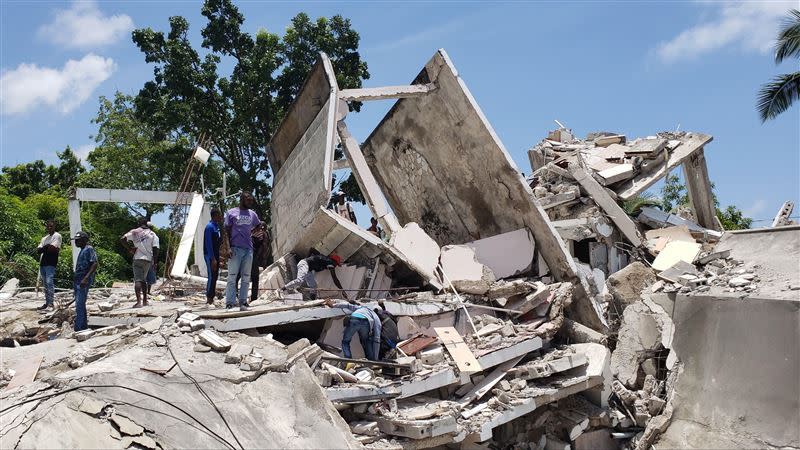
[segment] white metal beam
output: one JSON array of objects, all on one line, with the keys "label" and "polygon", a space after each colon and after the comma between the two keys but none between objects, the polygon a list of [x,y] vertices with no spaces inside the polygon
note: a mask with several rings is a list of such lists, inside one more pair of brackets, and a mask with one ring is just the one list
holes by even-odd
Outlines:
[{"label": "white metal beam", "polygon": [[126,203],[143,203],[166,204],[191,204],[194,193],[187,192],[181,193],[177,192],[163,191],[130,190],[114,189],[81,188],[76,188],[74,199],[81,201],[103,202]]},{"label": "white metal beam", "polygon": [[69,240],[69,246],[70,244],[72,249],[73,271],[76,265],[78,256],[78,249],[74,242],[72,239],[77,231],[81,230],[80,205],[80,201],[71,199],[68,202],[68,215],[70,231]]},{"label": "white metal beam", "polygon": [[347,101],[363,101],[408,98],[423,96],[436,89],[436,85],[432,83],[427,84],[422,84],[368,88],[352,89],[346,89],[339,91],[339,99]]},{"label": "white metal beam", "polygon": [[171,276],[178,278],[187,274],[187,265],[189,256],[204,207],[205,202],[202,194],[193,194],[193,198],[189,210],[173,265],[171,271]]}]

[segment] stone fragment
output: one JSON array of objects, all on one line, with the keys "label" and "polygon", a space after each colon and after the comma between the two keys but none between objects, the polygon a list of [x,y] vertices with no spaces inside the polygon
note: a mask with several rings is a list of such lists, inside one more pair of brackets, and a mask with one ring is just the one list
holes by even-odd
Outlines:
[{"label": "stone fragment", "polygon": [[251,346],[241,343],[237,343],[232,346],[230,350],[226,354],[225,359],[225,363],[230,364],[239,364],[245,356],[251,354],[253,350]]},{"label": "stone fragment", "polygon": [[656,276],[654,271],[642,263],[637,261],[631,264],[609,276],[606,282],[609,291],[612,295],[617,306],[622,309],[635,302],[641,299],[641,294],[644,289],[656,282]]},{"label": "stone fragment", "polygon": [[84,397],[80,403],[79,410],[87,414],[95,416],[101,413],[105,405],[104,403],[93,398],[89,397]]},{"label": "stone fragment", "polygon": [[112,310],[114,307],[114,303],[108,302],[101,302],[97,303],[99,309],[104,312]]},{"label": "stone fragment", "polygon": [[214,332],[210,330],[205,330],[198,334],[200,342],[207,346],[211,347],[215,351],[226,351],[230,349],[231,345],[228,341],[224,339]]},{"label": "stone fragment", "polygon": [[311,345],[309,340],[306,338],[302,338],[288,345],[287,349],[289,358],[293,356],[302,350]]},{"label": "stone fragment", "polygon": [[486,294],[490,288],[491,284],[495,282],[495,276],[491,269],[479,262],[476,256],[474,249],[465,245],[450,245],[442,247],[440,259],[442,269],[454,287],[459,292],[480,295]]},{"label": "stone fragment", "polygon": [[136,436],[140,435],[144,432],[144,428],[140,426],[128,418],[115,413],[108,417],[117,427],[122,434],[130,436]]},{"label": "stone fragment", "polygon": [[200,343],[194,344],[193,351],[198,352],[204,353],[205,352],[209,352],[212,350],[211,347],[204,345]]},{"label": "stone fragment", "polygon": [[259,356],[253,355],[245,355],[242,360],[239,366],[239,370],[250,371],[257,371],[261,369],[263,358]]},{"label": "stone fragment", "polygon": [[639,365],[646,359],[650,358],[662,345],[662,325],[664,318],[653,312],[644,302],[637,302],[624,309],[622,324],[619,330],[617,346],[611,357],[611,370],[613,375],[627,387],[635,389],[640,385]]},{"label": "stone fragment", "polygon": [[128,436],[124,437],[121,441],[122,448],[132,448],[134,443],[136,445],[135,449],[140,447],[154,450],[158,448],[156,441],[150,437],[146,435],[140,435],[136,436]]}]

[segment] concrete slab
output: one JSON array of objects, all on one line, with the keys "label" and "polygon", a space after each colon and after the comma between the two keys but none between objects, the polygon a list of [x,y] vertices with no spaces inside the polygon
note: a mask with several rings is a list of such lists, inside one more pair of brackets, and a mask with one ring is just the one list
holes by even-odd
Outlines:
[{"label": "concrete slab", "polygon": [[[439,88],[422,97],[399,99],[362,146],[362,150],[392,209],[401,223],[416,222],[440,245],[461,244],[524,228],[532,231],[538,250],[558,281],[578,281],[577,269],[566,248],[516,166],[474,99],[444,50],[439,50],[411,84],[436,83]],[[587,325],[601,330],[604,326],[588,296],[589,286],[581,281],[573,305],[580,320]]]},{"label": "concrete slab", "polygon": [[463,244],[474,249],[478,261],[491,269],[497,279],[523,275],[531,271],[535,255],[535,242],[532,234],[526,227],[515,231],[503,233],[490,237]]},{"label": "concrete slab", "polygon": [[676,444],[686,441],[686,431],[692,431],[691,442],[706,448],[725,448],[731,436],[745,436],[760,443],[754,447],[800,447],[800,350],[797,345],[800,340],[800,301],[748,297],[743,299],[720,296],[689,296],[677,295],[673,316],[675,329],[672,347],[683,364],[683,372],[676,378],[673,423],[667,430],[664,440]]},{"label": "concrete slab", "polygon": [[271,162],[275,171],[272,195],[272,207],[273,254],[282,255],[293,251],[305,234],[305,228],[310,226],[318,209],[327,205],[330,195],[335,139],[335,117],[338,89],[330,62],[325,54],[321,54],[281,125],[275,133],[270,143]]}]

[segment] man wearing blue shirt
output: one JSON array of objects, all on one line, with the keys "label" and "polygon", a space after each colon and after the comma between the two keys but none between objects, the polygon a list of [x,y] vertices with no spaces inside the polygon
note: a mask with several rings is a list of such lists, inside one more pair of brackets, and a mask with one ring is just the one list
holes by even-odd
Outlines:
[{"label": "man wearing blue shirt", "polygon": [[347,325],[343,333],[342,344],[342,350],[344,358],[352,358],[350,343],[355,334],[359,334],[359,339],[368,360],[377,361],[379,357],[382,324],[381,319],[375,311],[366,306],[350,303],[333,304],[330,299],[325,304],[331,307],[345,309],[351,311]]},{"label": "man wearing blue shirt", "polygon": [[211,219],[205,228],[204,233],[203,248],[204,258],[207,269],[207,287],[206,292],[207,304],[213,305],[216,292],[216,284],[219,272],[219,264],[221,237],[220,225],[223,219],[223,215],[219,209],[215,208],[211,210]]},{"label": "man wearing blue shirt", "polygon": [[74,275],[74,295],[76,310],[76,315],[73,329],[77,332],[88,328],[88,318],[86,308],[86,304],[89,288],[92,286],[98,265],[97,255],[93,247],[88,245],[89,239],[89,234],[83,231],[77,231],[73,239],[75,244],[80,250],[77,259]]}]

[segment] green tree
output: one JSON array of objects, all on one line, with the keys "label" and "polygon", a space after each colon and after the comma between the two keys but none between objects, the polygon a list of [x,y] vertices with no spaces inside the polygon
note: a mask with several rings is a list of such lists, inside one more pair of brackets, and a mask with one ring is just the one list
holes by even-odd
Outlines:
[{"label": "green tree", "polygon": [[75,184],[76,179],[86,171],[68,145],[63,152],[56,152],[59,159],[59,166],[46,165],[44,161],[38,160],[32,162],[9,167],[4,167],[0,176],[0,184],[11,194],[23,199],[33,194],[40,193],[53,189],[58,192],[64,193]]},{"label": "green tree", "polygon": [[[185,136],[176,135],[156,141],[153,127],[135,115],[133,104],[134,97],[117,92],[112,100],[101,96],[99,109],[97,115],[92,121],[98,125],[98,131],[95,136],[96,148],[87,156],[92,169],[79,178],[81,186],[114,189],[130,189],[164,191],[174,191],[178,189],[187,163],[193,152],[191,144]],[[212,160],[204,170],[206,185],[218,185],[221,181],[221,168],[219,162]],[[163,211],[165,205],[149,204],[125,205],[136,215],[141,215],[149,218],[155,213]]]},{"label": "green tree", "polygon": [[[230,0],[206,0],[201,13],[208,20],[201,32],[203,57],[191,44],[188,37],[189,23],[184,17],[176,16],[169,18],[170,30],[166,33],[146,28],[133,31],[133,40],[145,56],[145,61],[154,65],[154,78],[143,86],[135,100],[137,115],[152,127],[157,140],[171,136],[173,141],[180,137],[196,139],[202,136],[212,140],[214,152],[235,175],[230,191],[240,188],[254,191],[262,217],[268,217],[270,188],[267,182],[270,173],[265,148],[300,88],[319,52],[324,50],[331,59],[341,88],[360,88],[362,80],[369,78],[367,66],[358,53],[359,34],[351,28],[350,21],[338,15],[313,21],[303,12],[295,16],[283,37],[262,29],[253,35],[242,31],[244,17]],[[224,58],[224,67],[233,66],[227,77],[219,73]]]},{"label": "green tree", "polygon": [[[764,84],[758,94],[757,103],[757,109],[762,122],[773,119],[788,109],[800,96],[800,70],[790,73],[778,75],[771,82]],[[779,32],[776,44],[775,63],[779,64],[785,60],[792,59],[800,60],[800,9],[791,9]]]},{"label": "green tree", "polygon": [[[679,206],[687,206],[690,202],[687,189],[678,175],[671,174],[666,177],[665,185],[662,188],[661,206],[664,211],[672,211]],[[752,224],[752,219],[745,217],[742,211],[737,207],[733,205],[729,205],[723,209],[720,209],[719,201],[714,190],[714,184],[711,183],[712,194],[716,215],[725,230],[749,229]]]}]

